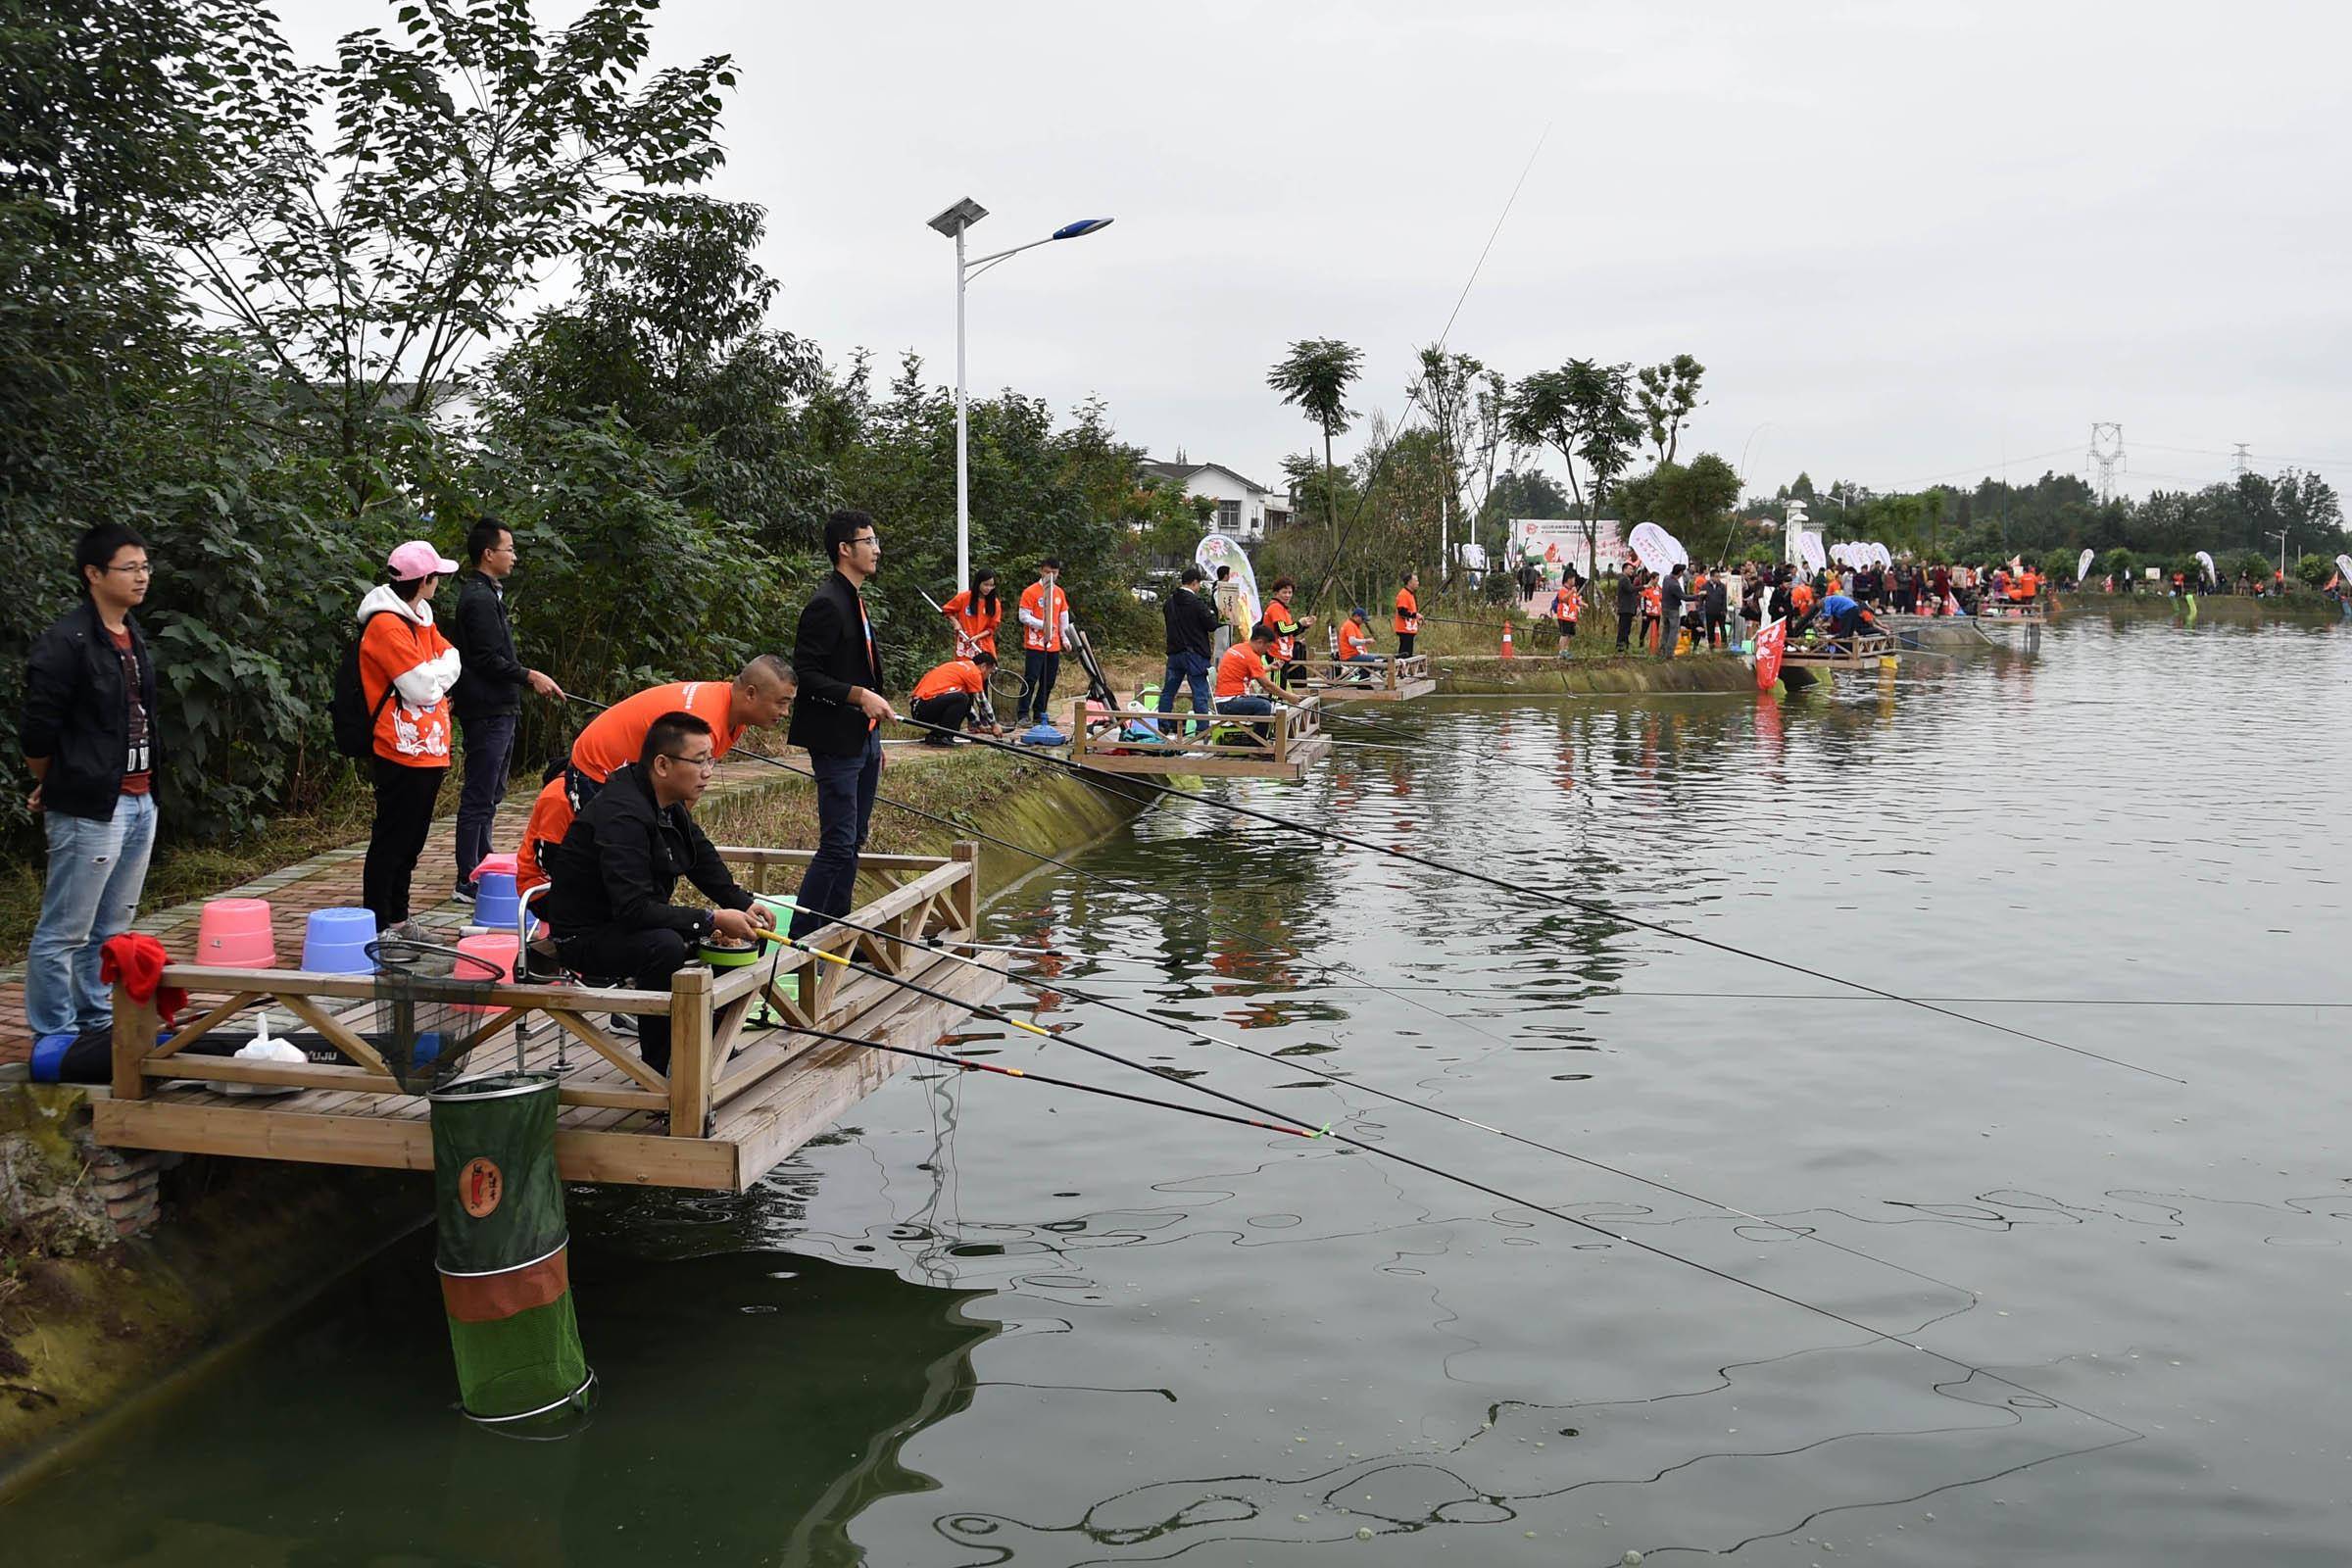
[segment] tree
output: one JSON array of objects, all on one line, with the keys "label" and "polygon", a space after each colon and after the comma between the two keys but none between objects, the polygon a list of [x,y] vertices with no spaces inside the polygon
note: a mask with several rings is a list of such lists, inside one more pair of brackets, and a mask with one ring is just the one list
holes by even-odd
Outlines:
[{"label": "tree", "polygon": [[[1504,412],[1506,434],[1516,444],[1530,447],[1548,446],[1560,456],[1569,478],[1571,492],[1585,524],[1588,561],[1597,560],[1597,514],[1609,487],[1626,467],[1642,429],[1630,407],[1631,366],[1601,367],[1589,360],[1571,360],[1557,369],[1535,372],[1512,388]],[[1590,504],[1577,467],[1581,462],[1591,482]]]},{"label": "tree", "polygon": [[1740,477],[1727,462],[1713,454],[1701,454],[1690,466],[1664,462],[1645,474],[1625,480],[1619,488],[1620,513],[1626,521],[1653,521],[1676,535],[1686,545],[1711,531],[1739,502]]},{"label": "tree", "polygon": [[[472,352],[511,327],[514,312],[555,264],[567,257],[624,253],[663,224],[666,192],[704,180],[724,158],[714,131],[720,91],[735,81],[725,56],[659,71],[636,86],[652,48],[646,7],[631,0],[598,0],[561,32],[541,28],[529,0],[411,0],[396,11],[399,39],[374,26],[344,35],[331,68],[303,69],[274,30],[258,29],[215,92],[211,111],[231,176],[201,216],[187,249],[198,289],[310,402],[354,514],[393,498],[401,482],[395,466],[426,414],[455,387]],[[331,146],[317,146],[310,127],[322,116],[335,126]]]},{"label": "tree", "polygon": [[[1294,342],[1288,356],[1269,369],[1268,386],[1283,394],[1282,403],[1298,406],[1322,429],[1325,472],[1328,477],[1333,469],[1332,442],[1335,435],[1346,431],[1354,415],[1345,404],[1348,389],[1360,375],[1362,352],[1337,339],[1310,339]],[[1335,487],[1326,485],[1328,529],[1336,551],[1339,534]]]},{"label": "tree", "polygon": [[1447,483],[1440,533],[1442,575],[1450,575],[1448,543],[1464,537],[1463,519],[1479,515],[1493,483],[1495,459],[1503,440],[1502,410],[1508,391],[1503,377],[1468,354],[1446,354],[1440,344],[1419,350],[1417,378],[1408,386],[1408,395],[1428,410]]},{"label": "tree", "polygon": [[1681,429],[1688,423],[1690,414],[1701,404],[1697,394],[1705,368],[1686,352],[1663,364],[1642,368],[1639,373],[1637,396],[1649,440],[1656,446],[1660,466],[1674,463]]}]

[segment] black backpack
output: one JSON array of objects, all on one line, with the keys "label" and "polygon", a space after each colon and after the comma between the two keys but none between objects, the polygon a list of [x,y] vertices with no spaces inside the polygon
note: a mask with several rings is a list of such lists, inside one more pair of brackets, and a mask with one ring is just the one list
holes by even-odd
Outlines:
[{"label": "black backpack", "polygon": [[360,662],[360,647],[368,622],[362,621],[360,633],[347,647],[335,676],[329,708],[335,749],[341,756],[363,761],[374,756],[374,728],[384,707],[394,695],[395,687],[389,682],[383,697],[371,709],[366,700]]}]

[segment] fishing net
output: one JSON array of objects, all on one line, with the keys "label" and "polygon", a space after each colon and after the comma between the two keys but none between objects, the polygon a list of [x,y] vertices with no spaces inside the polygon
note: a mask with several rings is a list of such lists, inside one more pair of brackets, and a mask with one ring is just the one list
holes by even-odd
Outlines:
[{"label": "fishing net", "polygon": [[437,1210],[437,1264],[463,1406],[473,1420],[518,1431],[560,1423],[590,1408],[594,1381],[581,1345],[568,1279],[567,1226],[554,1145],[561,1080],[552,1073],[498,1072],[456,1080],[430,1095]]},{"label": "fishing net", "polygon": [[378,1030],[372,1032],[381,1055],[404,1090],[420,1091],[455,1074],[466,1053],[466,1042],[487,1014],[490,992],[505,976],[499,964],[475,955],[425,942],[387,937],[369,945],[366,952],[377,966]]}]

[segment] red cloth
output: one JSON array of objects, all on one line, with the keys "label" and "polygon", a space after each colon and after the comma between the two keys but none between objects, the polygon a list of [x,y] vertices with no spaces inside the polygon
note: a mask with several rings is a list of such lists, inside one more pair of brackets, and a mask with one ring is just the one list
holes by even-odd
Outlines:
[{"label": "red cloth", "polygon": [[109,939],[102,948],[100,979],[105,985],[120,982],[134,1001],[155,1003],[163,1023],[173,1023],[179,1010],[187,1004],[188,993],[184,988],[161,985],[163,971],[169,960],[163,945],[151,936],[136,932],[125,932]]}]

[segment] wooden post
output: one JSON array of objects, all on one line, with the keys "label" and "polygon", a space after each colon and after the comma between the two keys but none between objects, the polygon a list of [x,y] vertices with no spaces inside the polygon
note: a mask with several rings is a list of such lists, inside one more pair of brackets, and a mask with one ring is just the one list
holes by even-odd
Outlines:
[{"label": "wooden post", "polygon": [[140,1066],[155,1047],[161,1019],[152,998],[143,1003],[132,1000],[122,985],[118,981],[113,994],[112,1091],[115,1099],[137,1100],[148,1097],[147,1081]]},{"label": "wooden post", "polygon": [[671,1027],[671,1055],[667,1074],[669,1094],[669,1136],[701,1138],[710,1112],[712,1076],[712,1011],[710,1004],[711,972],[698,964],[680,969],[672,979]]},{"label": "wooden post", "polygon": [[1287,701],[1276,711],[1277,722],[1273,747],[1273,760],[1279,765],[1287,760],[1288,744],[1293,721],[1299,710]]},{"label": "wooden post", "polygon": [[954,930],[963,933],[976,933],[978,921],[980,856],[980,844],[972,840],[957,840],[951,847],[951,858],[966,867],[963,878],[955,886],[951,906]]}]

